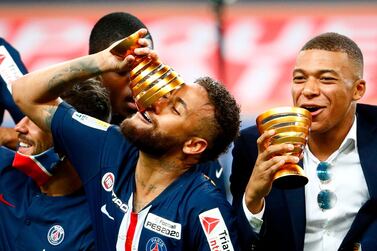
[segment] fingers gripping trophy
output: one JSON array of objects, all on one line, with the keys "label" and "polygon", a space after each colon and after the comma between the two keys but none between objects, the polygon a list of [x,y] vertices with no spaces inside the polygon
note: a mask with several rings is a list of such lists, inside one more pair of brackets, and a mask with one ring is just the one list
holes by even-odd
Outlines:
[{"label": "fingers gripping trophy", "polygon": [[[295,147],[293,150],[284,154],[292,155],[300,157],[306,145],[311,124],[311,113],[305,109],[297,107],[277,107],[269,110],[259,115],[256,120],[256,123],[260,134],[269,130],[275,130],[275,134],[267,140],[267,145],[284,143],[291,144]],[[304,171],[297,163],[286,163],[276,171],[273,180],[273,186],[284,189],[291,189],[303,186],[308,182],[308,178],[305,176]]]},{"label": "fingers gripping trophy", "polygon": [[[142,112],[163,96],[178,88],[184,83],[183,79],[170,67],[162,63],[160,60],[147,57],[137,57],[130,73],[130,86],[132,90],[132,94],[138,109],[138,110]],[[120,57],[125,57],[130,54],[135,48],[139,47],[137,42],[140,37],[138,33],[136,32],[121,41],[118,45],[111,49],[111,53]]]}]

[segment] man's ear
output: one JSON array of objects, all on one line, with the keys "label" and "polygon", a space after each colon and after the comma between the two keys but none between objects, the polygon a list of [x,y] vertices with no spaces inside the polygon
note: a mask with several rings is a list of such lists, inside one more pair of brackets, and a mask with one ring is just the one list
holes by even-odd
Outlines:
[{"label": "man's ear", "polygon": [[353,93],[353,100],[356,101],[360,99],[364,94],[366,90],[366,84],[365,80],[359,79],[361,80],[357,80],[354,86]]},{"label": "man's ear", "polygon": [[202,138],[196,137],[192,137],[184,143],[182,151],[186,154],[192,155],[195,154],[199,154],[203,152],[207,147],[208,144],[206,140]]}]

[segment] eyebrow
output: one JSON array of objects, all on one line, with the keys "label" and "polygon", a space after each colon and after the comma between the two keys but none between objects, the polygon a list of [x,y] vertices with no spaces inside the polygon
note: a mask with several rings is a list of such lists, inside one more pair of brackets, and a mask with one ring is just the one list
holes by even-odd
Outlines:
[{"label": "eyebrow", "polygon": [[[339,74],[335,71],[331,69],[323,69],[315,72],[317,75],[318,73],[321,74],[330,73],[338,76]],[[292,74],[299,73],[306,73],[306,71],[302,69],[295,69]]]}]

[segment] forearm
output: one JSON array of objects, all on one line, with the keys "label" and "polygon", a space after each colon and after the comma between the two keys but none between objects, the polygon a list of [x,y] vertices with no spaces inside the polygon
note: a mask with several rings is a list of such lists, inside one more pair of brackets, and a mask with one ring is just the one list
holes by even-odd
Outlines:
[{"label": "forearm", "polygon": [[[81,81],[106,72],[126,72],[130,70],[135,60],[135,56],[151,56],[157,58],[157,56],[146,47],[148,43],[145,39],[139,39],[137,43],[144,48],[137,48],[133,50],[131,54],[124,57],[117,56],[111,53],[111,49],[117,45],[116,42],[108,48],[100,52],[55,65],[51,67],[27,74],[14,82],[12,86],[13,90],[13,97],[16,103],[24,113],[27,116],[31,119],[41,128],[46,131],[50,131],[50,122],[57,107],[60,102],[59,97],[65,90],[69,89],[72,85]],[[145,28],[138,31],[140,37],[144,37],[147,32]]]},{"label": "forearm", "polygon": [[18,141],[17,132],[12,128],[0,127],[0,145],[5,146],[12,149],[16,149]]},{"label": "forearm", "polygon": [[92,77],[101,73],[101,72],[96,59],[97,54],[82,57],[27,74],[17,80],[12,84],[13,92],[13,97],[16,103],[24,113],[26,115],[30,118],[39,126],[49,132],[51,118],[58,104],[60,103],[59,98],[60,94],[71,87],[75,83]]}]

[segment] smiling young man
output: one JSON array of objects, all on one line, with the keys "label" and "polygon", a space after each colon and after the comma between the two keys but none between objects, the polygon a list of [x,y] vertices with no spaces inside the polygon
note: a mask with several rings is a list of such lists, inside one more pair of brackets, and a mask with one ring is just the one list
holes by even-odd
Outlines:
[{"label": "smiling young man", "polygon": [[[94,238],[88,204],[85,197],[80,178],[68,158],[59,157],[54,147],[51,133],[44,131],[31,121],[28,117],[24,117],[14,128],[18,135],[19,149],[15,152],[4,147],[0,147],[0,191],[1,195],[0,202],[0,250],[88,250],[94,250]],[[109,97],[107,91],[102,87],[100,82],[90,79],[74,86],[72,89],[62,94],[64,100],[80,110],[100,119],[109,120],[111,111]]]},{"label": "smiling young man", "polygon": [[[194,170],[194,165],[201,162],[214,159],[225,150],[238,133],[239,125],[239,108],[234,99],[224,87],[210,78],[202,78],[191,84],[186,84],[169,95],[159,100],[142,113],[138,112],[130,118],[125,119],[120,128],[94,119],[78,112],[58,98],[61,91],[69,87],[73,82],[111,71],[122,72],[129,70],[135,59],[133,54],[123,59],[110,54],[111,47],[106,50],[57,65],[25,76],[13,85],[14,99],[24,112],[46,131],[51,131],[57,148],[62,150],[73,163],[83,182],[94,222],[98,250],[239,250],[236,231],[231,213],[231,209],[225,198],[208,180],[204,175]],[[135,49],[134,54],[140,56],[155,56],[147,47],[146,39],[139,39],[140,45],[145,47]],[[139,31],[141,37],[145,36],[147,31],[143,29]]]},{"label": "smiling young man", "polygon": [[309,180],[305,187],[289,190],[281,190],[272,186],[272,181],[275,171],[286,162],[299,162],[298,158],[282,154],[294,146],[288,144],[274,145],[264,148],[263,141],[275,134],[271,130],[259,136],[255,126],[243,130],[240,137],[235,143],[233,153],[234,157],[231,180],[231,190],[234,198],[233,205],[239,212],[240,223],[245,219],[244,210],[254,231],[244,241],[257,250],[303,250],[307,251],[330,250],[352,250],[356,247],[365,250],[376,250],[376,243],[368,241],[375,232],[371,230],[367,231],[369,223],[377,220],[376,206],[377,188],[375,181],[377,176],[375,165],[377,158],[377,140],[375,136],[377,125],[377,107],[356,103],[365,94],[366,84],[363,78],[363,55],[356,43],[347,37],[336,33],[325,33],[315,37],[306,43],[297,56],[291,88],[294,105],[308,109],[312,116],[312,125],[302,163]]}]

